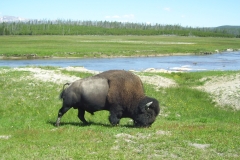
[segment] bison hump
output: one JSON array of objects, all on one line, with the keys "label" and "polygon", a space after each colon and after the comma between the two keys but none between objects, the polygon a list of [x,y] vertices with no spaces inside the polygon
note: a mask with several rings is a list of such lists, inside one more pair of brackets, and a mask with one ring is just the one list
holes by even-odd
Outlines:
[{"label": "bison hump", "polygon": [[99,74],[98,76],[108,79],[109,84],[108,99],[109,103],[114,103],[119,104],[126,107],[132,107],[138,105],[139,102],[144,96],[145,98],[143,86],[140,78],[136,75],[131,72],[122,70],[109,70],[111,71],[104,72]]}]

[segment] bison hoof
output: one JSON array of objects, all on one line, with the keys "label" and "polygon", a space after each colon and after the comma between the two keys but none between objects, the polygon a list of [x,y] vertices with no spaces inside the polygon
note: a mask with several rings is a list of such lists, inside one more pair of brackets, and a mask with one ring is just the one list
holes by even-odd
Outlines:
[{"label": "bison hoof", "polygon": [[113,126],[118,126],[120,124],[110,124]]},{"label": "bison hoof", "polygon": [[119,119],[118,121],[112,122],[110,122],[112,126],[118,126],[119,124]]}]

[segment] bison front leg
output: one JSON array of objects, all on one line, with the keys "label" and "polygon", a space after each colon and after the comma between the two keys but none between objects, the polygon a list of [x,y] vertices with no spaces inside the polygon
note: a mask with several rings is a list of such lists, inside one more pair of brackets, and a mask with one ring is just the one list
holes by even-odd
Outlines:
[{"label": "bison front leg", "polygon": [[88,124],[89,123],[85,120],[84,116],[85,114],[85,110],[80,108],[78,108],[78,117],[84,124]]},{"label": "bison front leg", "polygon": [[113,107],[110,109],[110,113],[109,120],[111,124],[115,126],[119,124],[120,120],[122,117],[122,111],[121,106],[119,106],[115,107],[117,106]]},{"label": "bison front leg", "polygon": [[72,107],[70,107],[63,105],[63,107],[59,110],[58,115],[58,117],[55,125],[58,127],[60,125],[61,117]]}]

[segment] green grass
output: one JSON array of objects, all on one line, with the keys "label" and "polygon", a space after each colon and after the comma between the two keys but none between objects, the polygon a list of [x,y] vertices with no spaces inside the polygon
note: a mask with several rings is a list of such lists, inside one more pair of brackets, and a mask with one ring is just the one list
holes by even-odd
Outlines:
[{"label": "green grass", "polygon": [[[194,54],[198,54],[206,52],[215,52],[215,50],[223,51],[228,48],[239,49],[240,39],[234,38],[191,37],[173,36],[0,36],[0,56],[8,57],[33,58],[36,54],[38,58],[39,57],[83,57],[97,57],[132,56],[146,56],[153,55],[151,56],[159,55],[174,54],[178,53],[185,54],[189,53]],[[185,43],[191,43],[189,44],[183,44]]]},{"label": "green grass", "polygon": [[[84,127],[77,117],[77,111],[73,109],[66,113],[62,119],[62,125],[57,128],[53,125],[57,117],[57,113],[61,106],[61,102],[58,98],[60,92],[62,88],[62,84],[56,84],[49,82],[43,82],[31,79],[26,77],[31,76],[30,72],[14,71],[7,68],[0,68],[0,136],[12,136],[8,139],[0,138],[0,159],[173,159],[177,158],[182,159],[239,159],[240,155],[240,111],[223,110],[215,106],[212,102],[208,94],[194,89],[190,86],[197,86],[199,78],[210,75],[210,72],[202,72],[179,74],[178,79],[184,79],[189,76],[189,83],[193,83],[189,86],[179,80],[179,87],[162,88],[158,91],[151,85],[144,84],[147,95],[158,99],[162,108],[161,114],[151,128],[134,128],[129,118],[122,119],[119,126],[115,127],[111,126],[108,120],[109,113],[106,111],[96,112],[94,116],[86,113],[86,119],[92,124]],[[67,71],[61,73],[83,77],[89,76],[78,72],[71,72]],[[200,144],[211,145],[207,148],[200,149],[192,146],[192,144]],[[229,75],[234,72],[211,72],[211,74],[220,75]],[[176,74],[170,74],[169,76],[176,80]],[[56,69],[49,67],[42,67],[45,69]]]}]

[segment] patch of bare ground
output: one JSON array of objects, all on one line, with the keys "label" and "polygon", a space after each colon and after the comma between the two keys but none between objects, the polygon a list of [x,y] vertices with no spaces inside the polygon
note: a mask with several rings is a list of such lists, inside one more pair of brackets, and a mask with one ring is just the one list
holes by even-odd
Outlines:
[{"label": "patch of bare ground", "polygon": [[[159,143],[153,142],[148,142],[148,139],[157,138],[155,137],[162,138],[165,136],[171,136],[171,132],[169,131],[158,130],[158,131],[150,133],[140,133],[134,134],[120,133],[115,135],[116,140],[115,141],[113,147],[110,149],[117,152],[123,148],[127,148],[127,149],[132,151],[132,153],[138,153],[139,155],[144,152],[147,154],[148,154],[148,159],[154,159],[158,158],[162,156],[162,153],[159,152],[159,150],[156,150],[156,146],[160,144]],[[142,159],[139,157],[134,157],[137,159]]]},{"label": "patch of bare ground", "polygon": [[72,82],[78,79],[79,79],[79,77],[73,76],[65,75],[61,73],[57,70],[47,70],[39,68],[14,68],[14,70],[19,71],[28,71],[32,73],[32,75],[25,78],[31,79],[31,78],[46,82],[51,82],[59,84],[63,84],[68,82]]},{"label": "patch of bare ground", "polygon": [[189,145],[196,148],[201,149],[207,149],[209,146],[210,148],[210,144],[202,144],[194,143],[190,143]]},{"label": "patch of bare ground", "polygon": [[177,84],[173,81],[175,80],[173,80],[159,76],[155,75],[156,76],[139,76],[141,80],[145,83],[151,84],[157,87],[157,88],[166,87],[176,86]]},{"label": "patch of bare ground", "polygon": [[203,81],[208,80],[205,84],[204,86],[198,87],[197,88],[207,92],[210,93],[213,100],[215,102],[219,105],[223,107],[226,106],[232,107],[235,110],[240,110],[240,74],[235,74],[237,75],[225,76],[218,76],[206,77],[201,80]]},{"label": "patch of bare ground", "polygon": [[61,69],[69,71],[85,72],[92,73],[92,74],[96,74],[101,73],[99,71],[89,70],[83,67],[72,67],[68,66],[70,67],[62,68]]},{"label": "patch of bare ground", "polygon": [[[167,78],[163,78],[165,77],[154,75],[156,76],[143,76],[139,75],[139,76],[144,83],[146,83],[156,86],[156,89],[163,87],[164,88],[168,87],[177,86],[177,84],[174,80]],[[171,71],[163,69],[147,68],[149,69],[144,70],[143,72],[160,73],[167,73],[178,72],[176,71]]]},{"label": "patch of bare ground", "polygon": [[4,139],[7,140],[12,137],[11,136],[11,135],[0,135],[0,139]]}]

